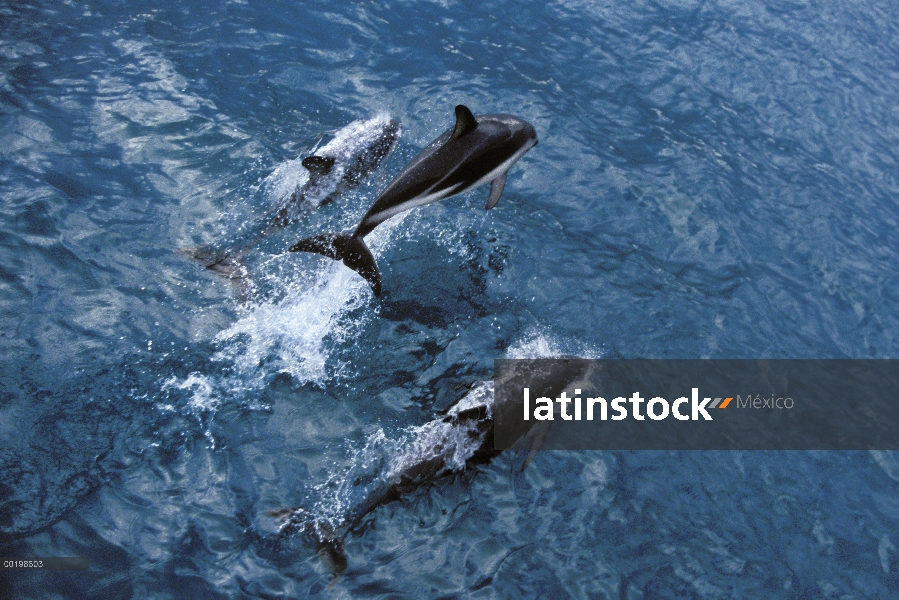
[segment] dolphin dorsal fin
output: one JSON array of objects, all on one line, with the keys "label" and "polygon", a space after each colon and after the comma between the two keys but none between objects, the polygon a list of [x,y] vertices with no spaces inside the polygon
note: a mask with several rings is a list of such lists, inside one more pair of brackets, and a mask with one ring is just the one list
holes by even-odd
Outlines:
[{"label": "dolphin dorsal fin", "polygon": [[458,105],[455,107],[456,123],[450,139],[456,139],[464,135],[477,127],[478,122],[467,107],[463,105]]},{"label": "dolphin dorsal fin", "polygon": [[301,164],[312,173],[320,176],[328,174],[332,169],[335,161],[333,157],[325,157],[313,155],[303,159]]}]

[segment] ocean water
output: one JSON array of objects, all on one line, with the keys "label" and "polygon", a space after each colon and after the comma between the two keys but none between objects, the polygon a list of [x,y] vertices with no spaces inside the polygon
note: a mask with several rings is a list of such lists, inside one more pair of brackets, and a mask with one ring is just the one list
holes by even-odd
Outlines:
[{"label": "ocean water", "polygon": [[[346,536],[347,572],[329,587],[329,570],[303,535],[279,540],[270,510],[301,505],[336,512],[353,508],[347,477],[371,471],[407,431],[430,420],[475,382],[490,378],[495,357],[556,355],[658,358],[899,358],[899,5],[885,1],[610,2],[594,1],[157,2],[0,0],[0,553],[4,556],[87,556],[89,572],[0,572],[0,596],[12,598],[538,597],[543,598],[899,598],[899,454],[884,452],[544,452],[520,475],[506,455],[377,508]],[[379,227],[369,240],[382,271],[384,294],[377,300],[357,274],[322,257],[285,251],[297,239],[354,225],[392,175],[453,122],[453,107],[461,102],[478,114],[510,113],[532,122],[541,142],[513,167],[498,207],[484,212],[486,187],[406,213]],[[353,121],[387,115],[404,123],[397,149],[361,186],[258,245],[245,258],[254,289],[248,295],[177,251],[229,240],[279,201],[284,179],[302,177],[297,160]]]}]

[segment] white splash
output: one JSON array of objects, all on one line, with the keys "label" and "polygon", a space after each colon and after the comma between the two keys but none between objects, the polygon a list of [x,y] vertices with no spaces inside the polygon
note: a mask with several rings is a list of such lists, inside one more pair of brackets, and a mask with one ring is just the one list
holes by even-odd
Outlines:
[{"label": "white splash", "polygon": [[193,372],[183,379],[173,376],[164,382],[161,389],[164,393],[173,390],[189,391],[191,395],[182,411],[170,404],[157,404],[159,410],[187,413],[186,415],[195,419],[203,429],[204,436],[213,450],[216,446],[216,441],[212,433],[212,423],[217,410],[222,400],[223,394],[216,389],[215,382],[205,375],[197,372]]},{"label": "white splash", "polygon": [[310,177],[309,172],[306,168],[302,166],[302,158],[298,158],[283,162],[274,169],[271,174],[266,177],[262,185],[265,191],[266,196],[273,200],[278,201],[291,195],[296,189],[300,188],[308,182]]},{"label": "white splash", "polygon": [[580,358],[597,359],[602,357],[602,350],[577,340],[564,338],[553,333],[544,327],[534,326],[518,341],[507,348],[507,358],[516,359],[557,358],[564,356],[574,356]]},{"label": "white splash", "polygon": [[[310,284],[287,283],[284,297],[274,301],[262,301],[248,305],[236,322],[215,337],[220,349],[212,360],[232,362],[239,374],[248,382],[257,381],[261,385],[267,372],[286,373],[298,382],[325,386],[333,377],[345,372],[351,366],[330,361],[335,349],[354,339],[377,313],[375,308],[365,310],[371,303],[371,290],[364,279],[341,263],[317,256],[292,254],[293,259],[321,263]],[[372,233],[367,240],[376,259],[390,242],[391,231],[403,220],[399,217]]]},{"label": "white splash", "polygon": [[164,382],[162,386],[162,391],[174,389],[190,391],[191,395],[187,405],[190,410],[196,414],[206,411],[212,411],[216,409],[220,403],[220,399],[215,392],[213,384],[208,377],[195,371],[182,380],[173,376]]}]

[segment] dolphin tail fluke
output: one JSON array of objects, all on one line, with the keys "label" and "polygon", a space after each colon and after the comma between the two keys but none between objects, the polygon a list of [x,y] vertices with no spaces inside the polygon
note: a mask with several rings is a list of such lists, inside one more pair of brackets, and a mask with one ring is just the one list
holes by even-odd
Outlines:
[{"label": "dolphin tail fluke", "polygon": [[288,249],[292,252],[308,252],[317,253],[342,262],[362,276],[370,285],[375,296],[380,296],[381,284],[379,272],[373,256],[365,244],[362,237],[345,234],[322,234],[299,241]]},{"label": "dolphin tail fluke", "polygon": [[288,249],[292,252],[308,252],[320,254],[335,260],[343,260],[343,252],[351,236],[344,234],[322,234],[301,240]]}]

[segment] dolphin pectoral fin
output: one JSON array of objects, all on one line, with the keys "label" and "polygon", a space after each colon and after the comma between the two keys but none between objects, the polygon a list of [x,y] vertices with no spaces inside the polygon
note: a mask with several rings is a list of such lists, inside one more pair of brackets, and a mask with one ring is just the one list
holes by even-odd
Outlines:
[{"label": "dolphin pectoral fin", "polygon": [[270,510],[268,513],[269,516],[276,518],[282,522],[286,522],[292,514],[296,513],[300,509],[296,507],[292,508],[283,508]]},{"label": "dolphin pectoral fin", "polygon": [[497,203],[504,189],[507,177],[507,172],[504,173],[492,181],[489,196],[485,207],[486,211],[492,209]]},{"label": "dolphin pectoral fin", "polygon": [[335,538],[321,542],[317,544],[317,552],[327,567],[330,573],[330,579],[327,587],[331,588],[340,579],[347,568],[348,564],[348,559],[341,540]]},{"label": "dolphin pectoral fin", "polygon": [[312,521],[306,531],[313,539],[316,551],[329,571],[330,576],[328,587],[330,588],[342,577],[348,566],[348,558],[345,552],[342,537],[328,521],[321,519]]},{"label": "dolphin pectoral fin", "polygon": [[239,298],[244,301],[250,299],[255,292],[255,287],[249,270],[243,261],[245,249],[233,254],[215,249],[209,246],[202,246],[193,248],[183,248],[176,251],[180,255],[198,261],[204,268],[217,274],[229,281],[238,293]]},{"label": "dolphin pectoral fin", "polygon": [[513,444],[511,448],[515,455],[513,459],[513,470],[520,473],[524,472],[540,450],[551,429],[552,422],[548,421],[544,421],[533,427],[522,437]]},{"label": "dolphin pectoral fin", "polygon": [[381,284],[379,272],[373,256],[365,244],[361,236],[353,236],[346,234],[336,234],[330,233],[307,238],[298,242],[288,249],[292,252],[308,252],[321,254],[335,260],[342,260],[344,264],[358,273],[369,283],[375,296],[380,296]]},{"label": "dolphin pectoral fin", "polygon": [[464,135],[477,127],[478,122],[467,107],[463,105],[457,105],[455,108],[456,122],[450,139],[456,139]]},{"label": "dolphin pectoral fin", "polygon": [[196,261],[203,265],[203,267],[215,271],[214,267],[219,264],[226,261],[230,258],[230,254],[226,252],[207,245],[202,246],[181,248],[176,251],[179,255]]},{"label": "dolphin pectoral fin", "polygon": [[328,568],[330,575],[329,588],[338,581],[347,568],[348,562],[341,536],[327,520],[315,517],[303,508],[279,509],[270,511],[269,515],[277,518],[283,522],[278,531],[278,537],[288,536],[297,533],[302,533],[314,543],[315,550]]},{"label": "dolphin pectoral fin", "polygon": [[307,157],[302,160],[301,164],[312,173],[319,176],[328,174],[333,168],[335,161],[334,157],[325,157],[312,155]]}]

